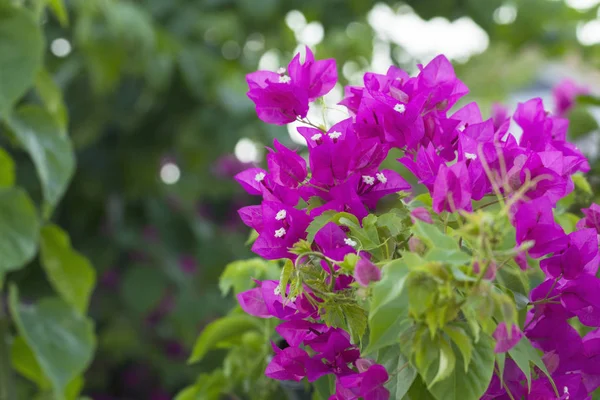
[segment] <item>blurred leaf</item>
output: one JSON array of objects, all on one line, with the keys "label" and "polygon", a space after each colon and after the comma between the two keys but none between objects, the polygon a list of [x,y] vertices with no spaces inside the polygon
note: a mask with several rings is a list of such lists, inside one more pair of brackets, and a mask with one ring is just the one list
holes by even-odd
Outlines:
[{"label": "blurred leaf", "polygon": [[94,327],[91,320],[78,314],[63,301],[56,298],[44,298],[36,305],[23,305],[19,303],[18,289],[13,284],[9,291],[9,303],[11,312],[19,332],[32,351],[41,369],[52,383],[55,395],[58,400],[65,399],[65,391],[68,384],[79,375],[85,371],[92,359],[95,347]]},{"label": "blurred leaf", "polygon": [[473,348],[473,344],[471,339],[463,329],[458,327],[452,326],[445,326],[443,330],[451,339],[454,343],[459,349],[462,354],[463,358],[463,362],[466,374],[468,372],[469,364],[471,359]]},{"label": "blurred leaf", "polygon": [[45,375],[40,366],[32,350],[22,336],[17,336],[14,340],[11,349],[11,363],[15,370],[28,379],[37,384],[40,389],[48,389],[52,387],[51,383]]},{"label": "blurred leaf", "polygon": [[236,295],[241,292],[251,289],[254,285],[252,279],[264,280],[265,279],[276,279],[279,275],[279,268],[276,262],[269,261],[258,258],[252,258],[254,259],[236,261],[228,264],[222,274],[219,280],[219,289],[224,297],[233,289],[233,294]]},{"label": "blurred leaf", "polygon": [[0,188],[4,188],[13,186],[15,181],[15,164],[11,156],[2,148],[0,148]]},{"label": "blurred leaf", "polygon": [[68,115],[66,107],[63,100],[63,96],[60,87],[54,82],[53,78],[46,69],[40,69],[37,74],[35,83],[37,92],[49,113],[51,113],[60,126],[64,131],[67,127],[68,121]]},{"label": "blurred leaf", "polygon": [[164,275],[158,271],[147,266],[133,266],[126,271],[121,284],[121,295],[125,305],[131,309],[135,314],[142,315],[148,313],[158,305],[163,296],[166,284]]},{"label": "blurred leaf", "polygon": [[27,195],[22,189],[16,188],[5,188],[0,190],[0,271],[4,272],[21,268],[34,257],[37,250],[37,246],[39,234],[39,223],[36,210],[33,204]]},{"label": "blurred leaf", "polygon": [[434,225],[426,223],[416,219],[414,226],[414,234],[426,243],[430,249],[455,251],[459,250],[457,241],[445,234]]},{"label": "blurred leaf", "polygon": [[42,185],[45,199],[51,210],[62,196],[70,181],[75,169],[75,161],[71,143],[65,132],[47,111],[39,107],[31,105],[27,105],[19,108],[9,119],[9,124],[20,144],[27,150],[35,165]]},{"label": "blurred leaf", "polygon": [[71,247],[70,238],[61,228],[55,225],[48,225],[42,228],[41,237],[41,256],[42,266],[45,270],[49,280],[52,285],[65,301],[72,305],[77,310],[83,314],[86,312],[95,283],[96,277],[95,271],[88,259],[83,256]]},{"label": "blurred leaf", "polygon": [[598,123],[589,111],[585,105],[575,105],[568,113],[569,124],[568,129],[569,136],[572,138],[578,138],[595,130],[598,129]]},{"label": "blurred leaf", "polygon": [[47,0],[50,8],[58,20],[60,24],[64,27],[68,25],[68,14],[64,4],[64,0]]},{"label": "blurred leaf", "polygon": [[532,363],[542,371],[547,376],[556,392],[555,384],[538,352],[532,345],[530,341],[524,336],[508,353],[525,375],[527,381],[528,387],[531,387],[531,371],[530,364]]},{"label": "blurred leaf", "polygon": [[440,337],[438,341],[439,347],[439,359],[438,370],[435,376],[432,381],[428,383],[428,388],[430,388],[438,382],[442,381],[449,377],[455,369],[456,359],[454,352],[451,345],[444,338]]},{"label": "blurred leaf", "polygon": [[207,325],[197,339],[190,357],[188,363],[194,363],[202,360],[206,353],[215,347],[217,343],[239,336],[248,331],[261,329],[261,325],[252,317],[247,315],[231,315],[219,319]]},{"label": "blurred leaf", "polygon": [[4,3],[0,7],[0,118],[7,118],[11,108],[25,93],[34,81],[36,72],[41,66],[43,54],[43,39],[37,22],[32,14],[25,7],[15,8]]}]

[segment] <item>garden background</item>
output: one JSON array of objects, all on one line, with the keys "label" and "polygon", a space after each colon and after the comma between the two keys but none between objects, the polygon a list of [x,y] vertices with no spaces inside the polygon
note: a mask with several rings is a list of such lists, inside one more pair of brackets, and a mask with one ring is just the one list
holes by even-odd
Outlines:
[{"label": "garden background", "polygon": [[[225,352],[213,351],[195,366],[186,363],[195,339],[206,324],[229,311],[236,302],[217,282],[229,262],[253,257],[245,244],[250,234],[238,219],[236,210],[257,200],[246,196],[231,177],[263,157],[264,149],[275,137],[288,146],[302,146],[293,128],[265,125],[258,120],[246,92],[245,74],[260,68],[275,70],[286,63],[302,44],[310,46],[319,58],[336,58],[342,83],[359,83],[364,71],[384,72],[392,62],[414,73],[414,65],[443,52],[454,64],[457,74],[472,90],[467,101],[477,101],[485,111],[498,99],[511,106],[526,98],[540,96],[550,103],[552,86],[567,77],[597,93],[600,89],[600,0],[427,0],[375,2],[356,0],[0,0],[0,116],[2,120],[0,162],[0,274],[2,290],[0,313],[0,399],[75,399],[85,395],[95,399],[171,399],[185,387],[221,367]],[[570,135],[594,163],[588,178],[596,190],[600,185],[600,163],[594,162],[599,149],[597,105],[587,103],[572,109]],[[327,113],[333,113],[343,93],[340,85],[326,97]]]}]

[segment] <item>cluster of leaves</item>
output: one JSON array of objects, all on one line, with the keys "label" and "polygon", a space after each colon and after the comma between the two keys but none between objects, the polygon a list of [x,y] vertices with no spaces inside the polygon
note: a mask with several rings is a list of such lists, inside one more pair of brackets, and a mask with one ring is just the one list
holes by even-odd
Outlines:
[{"label": "cluster of leaves", "polygon": [[[5,399],[26,398],[47,398],[71,400],[78,399],[84,383],[83,374],[92,360],[96,345],[93,321],[86,316],[97,274],[88,260],[71,246],[69,235],[52,221],[52,216],[74,173],[75,159],[71,140],[67,133],[67,115],[60,91],[44,66],[44,37],[40,21],[45,8],[45,2],[39,2],[30,8],[17,4],[2,2],[0,6],[0,113],[2,120],[2,147],[0,151],[2,178],[0,193],[0,250],[2,261],[0,265],[0,286],[2,293],[0,312],[0,396]],[[36,256],[51,288],[32,298],[21,298],[15,273],[28,265]],[[37,173],[37,185],[29,190],[22,186],[22,173],[28,169],[29,161],[25,160],[23,154],[28,155]],[[16,391],[14,370],[37,386],[33,392]],[[62,23],[67,23],[63,1],[51,1],[49,7]]]}]

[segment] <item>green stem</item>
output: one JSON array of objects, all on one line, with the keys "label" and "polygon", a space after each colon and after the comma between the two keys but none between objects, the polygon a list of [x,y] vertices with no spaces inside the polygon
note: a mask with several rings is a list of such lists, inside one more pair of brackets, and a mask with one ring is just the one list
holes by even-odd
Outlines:
[{"label": "green stem", "polygon": [[10,361],[10,351],[9,342],[10,338],[9,325],[9,321],[3,310],[3,302],[0,298],[0,400],[16,400],[16,396],[14,388],[14,379]]}]

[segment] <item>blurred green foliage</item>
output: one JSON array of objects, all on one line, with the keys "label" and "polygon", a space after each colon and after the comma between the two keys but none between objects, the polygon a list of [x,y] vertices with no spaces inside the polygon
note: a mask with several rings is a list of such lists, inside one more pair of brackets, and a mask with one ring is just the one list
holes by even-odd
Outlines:
[{"label": "blurred green foliage", "polygon": [[[36,300],[54,293],[68,293],[80,283],[45,275],[50,270],[65,271],[77,264],[85,271],[88,266],[82,255],[89,257],[99,277],[89,311],[96,322],[97,350],[91,368],[87,371],[84,394],[122,399],[164,399],[222,364],[225,352],[210,352],[192,368],[184,363],[201,328],[236,304],[232,296],[224,297],[216,281],[230,261],[251,257],[245,243],[248,233],[238,221],[236,209],[251,202],[231,179],[232,172],[244,167],[231,154],[240,137],[268,146],[275,137],[290,143],[286,128],[268,126],[257,120],[251,103],[245,96],[244,74],[257,69],[260,58],[269,50],[285,65],[298,45],[298,37],[285,21],[289,11],[300,10],[307,22],[319,22],[324,28],[324,39],[315,47],[319,58],[336,57],[342,85],[349,80],[341,71],[349,60],[361,71],[371,64],[374,44],[380,43],[366,17],[376,2],[361,0],[69,0],[1,0],[28,9],[43,22],[2,10],[0,17],[0,74],[16,68],[25,81],[0,79],[0,112],[6,123],[5,152],[0,152],[0,186],[11,186],[16,165],[16,180],[43,209],[43,213],[70,235],[71,245],[56,226],[47,228],[57,234],[52,238],[43,237],[41,261],[34,259],[27,268],[8,274],[7,280],[19,285],[21,299]],[[443,17],[454,20],[468,15],[488,33],[490,44],[486,52],[456,66],[457,72],[471,88],[472,97],[485,107],[530,84],[543,62],[567,56],[600,66],[600,46],[582,47],[576,40],[577,25],[597,17],[597,7],[581,13],[559,0],[515,0],[509,3],[498,0],[412,0],[406,2],[424,19]],[[0,271],[9,271],[32,258],[33,243],[25,254],[4,253]],[[179,166],[181,178],[169,186],[160,179],[160,169],[170,162]],[[419,61],[392,42],[389,56],[404,67]],[[508,5],[516,8],[516,17],[511,24],[497,24],[495,17],[499,7]],[[0,205],[0,218],[18,211],[27,217],[29,203]],[[201,377],[196,386],[209,386],[232,378],[215,372]],[[24,380],[18,382],[22,398],[32,398],[37,389]],[[19,335],[13,349],[21,357],[29,350]],[[85,295],[71,294],[64,299],[75,306],[86,301]],[[36,231],[36,221],[24,219],[18,229]],[[408,12],[401,2],[385,0],[397,12]],[[15,365],[19,373],[35,383],[37,378]],[[65,265],[47,262],[67,253]],[[231,368],[238,371],[248,367],[230,359]],[[59,314],[64,305],[42,303]],[[36,135],[54,139],[32,145]],[[18,102],[18,110],[7,119],[6,112]],[[244,351],[264,352],[262,347],[247,346]],[[61,54],[52,48],[61,45],[66,54]],[[57,202],[69,182],[68,190],[61,201]],[[29,151],[32,161],[19,148]]]}]

